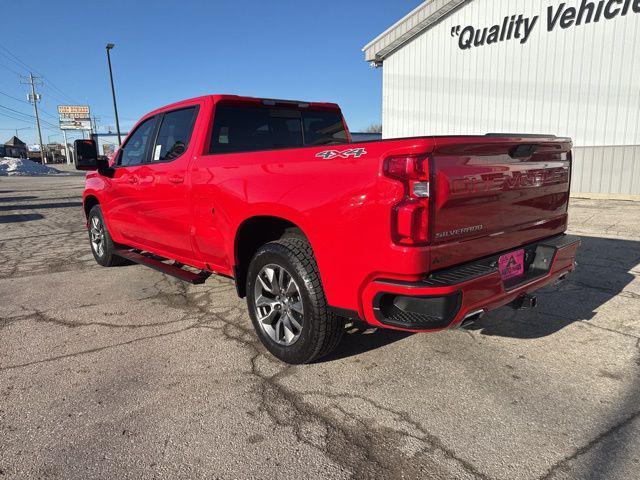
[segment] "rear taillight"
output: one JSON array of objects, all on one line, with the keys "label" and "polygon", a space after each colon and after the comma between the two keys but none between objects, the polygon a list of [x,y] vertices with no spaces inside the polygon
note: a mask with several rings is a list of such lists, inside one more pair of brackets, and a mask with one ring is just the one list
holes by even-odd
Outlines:
[{"label": "rear taillight", "polygon": [[429,181],[429,165],[428,158],[424,156],[404,156],[400,157],[390,157],[384,161],[384,175],[403,183],[405,192],[404,198],[392,208],[392,236],[395,243],[408,246],[420,246],[428,243],[429,235],[428,221],[430,188]]}]

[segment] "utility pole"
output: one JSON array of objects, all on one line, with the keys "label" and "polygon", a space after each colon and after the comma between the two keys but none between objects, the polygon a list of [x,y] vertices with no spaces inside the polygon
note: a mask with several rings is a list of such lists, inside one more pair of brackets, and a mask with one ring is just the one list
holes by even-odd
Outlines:
[{"label": "utility pole", "polygon": [[95,115],[91,117],[92,121],[91,123],[92,127],[91,133],[92,131],[92,133],[90,138],[94,140],[96,143],[96,147],[99,151],[99,147],[98,126],[98,121],[99,121],[101,117],[97,117]]},{"label": "utility pole", "polygon": [[20,83],[31,85],[31,94],[28,95],[28,100],[33,103],[36,121],[38,136],[41,158],[42,163],[45,164],[46,162],[46,154],[44,150],[38,109],[37,107],[37,103],[41,98],[40,94],[36,93],[35,87],[37,83],[37,77],[34,77],[30,71],[28,80]]},{"label": "utility pole", "polygon": [[94,116],[90,117],[92,118],[92,129],[93,133],[97,134],[98,132],[98,123],[101,117],[98,117],[94,115]]},{"label": "utility pole", "polygon": [[65,154],[66,158],[66,163],[68,164],[72,164],[73,162],[71,149],[69,148],[66,131],[65,129],[61,129],[64,141]]},{"label": "utility pole", "polygon": [[119,147],[121,144],[121,138],[117,107],[116,101],[116,97],[113,79],[112,68],[110,57],[110,50],[114,48],[115,45],[112,43],[108,43],[106,46],[106,50],[108,62],[110,79],[113,100],[114,110],[118,140]]}]

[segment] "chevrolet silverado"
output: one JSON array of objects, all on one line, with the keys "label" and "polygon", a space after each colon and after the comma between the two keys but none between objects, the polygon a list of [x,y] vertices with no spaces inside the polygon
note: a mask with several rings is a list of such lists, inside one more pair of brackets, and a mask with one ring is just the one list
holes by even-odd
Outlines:
[{"label": "chevrolet silverado", "polygon": [[110,160],[98,157],[94,140],[78,140],[76,168],[87,171],[83,201],[92,252],[99,265],[113,266],[133,261],[193,283],[203,283],[213,272],[233,279],[239,296],[246,297],[250,317],[260,340],[273,355],[288,363],[308,363],[329,353],[339,344],[347,320],[363,322],[369,326],[415,332],[430,332],[466,325],[492,310],[508,304],[517,309],[536,306],[535,290],[563,279],[574,268],[579,239],[566,234],[571,166],[571,140],[548,135],[492,134],[481,136],[431,136],[353,143],[337,104],[250,98],[230,95],[211,95],[183,101],[155,110],[142,118]]}]

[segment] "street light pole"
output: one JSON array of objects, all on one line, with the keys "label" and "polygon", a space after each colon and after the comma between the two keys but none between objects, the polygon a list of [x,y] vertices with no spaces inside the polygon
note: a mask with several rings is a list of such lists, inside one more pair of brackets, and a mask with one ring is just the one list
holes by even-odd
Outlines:
[{"label": "street light pole", "polygon": [[118,115],[116,99],[114,84],[113,80],[112,67],[110,57],[110,50],[116,46],[112,43],[108,43],[106,46],[106,50],[108,62],[110,79],[111,86],[115,117],[118,140],[119,145],[121,145],[121,136]]}]

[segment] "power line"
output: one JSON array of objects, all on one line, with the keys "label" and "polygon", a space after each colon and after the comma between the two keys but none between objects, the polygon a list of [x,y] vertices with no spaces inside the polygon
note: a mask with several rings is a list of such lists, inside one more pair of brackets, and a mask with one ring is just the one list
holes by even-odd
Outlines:
[{"label": "power line", "polygon": [[81,103],[67,95],[49,79],[42,73],[38,71],[23,61],[16,55],[11,52],[8,48],[1,44],[0,43],[0,48],[8,53],[10,57],[5,53],[1,51],[0,52],[3,56],[11,61],[15,64],[24,69],[28,72],[32,71],[39,75],[42,79],[47,81],[46,87],[55,90],[67,100],[62,100],[63,104],[68,101],[72,103]]},{"label": "power line", "polygon": [[[28,119],[20,118],[16,116],[14,116],[5,112],[0,111],[0,116],[31,125],[32,125],[33,120],[32,119]],[[42,126],[43,130],[54,131],[58,131],[58,128],[51,127],[47,125],[43,127]],[[33,129],[33,127],[30,128]]]},{"label": "power line", "polygon": [[7,48],[4,45],[0,44],[0,48],[8,53],[4,53],[0,50],[0,54],[11,61],[15,64],[28,71],[33,69],[14,54]]},{"label": "power line", "polygon": [[26,117],[30,117],[30,119],[33,119],[34,117],[32,115],[24,113],[6,106],[0,105],[0,108],[7,110],[13,115],[18,115]]},{"label": "power line", "polygon": [[7,97],[22,103],[28,104],[30,103],[26,101],[13,96],[8,94],[1,91],[0,90],[0,95],[3,95]]},{"label": "power line", "polygon": [[[0,95],[3,95],[14,100],[25,104],[30,105],[30,103],[26,101],[13,96],[1,91],[0,90]],[[59,117],[53,114],[52,114],[45,110],[41,107],[40,110],[43,113],[57,120],[58,120]]]},{"label": "power line", "polygon": [[3,67],[8,70],[17,75],[20,75],[20,73],[13,69],[3,64],[0,64],[0,67]]},{"label": "power line", "polygon": [[15,120],[25,123],[27,123],[31,124],[32,122],[32,120],[22,119],[0,111],[0,115]]},{"label": "power line", "polygon": [[[0,105],[0,109],[1,108],[11,111],[13,115],[17,115],[16,114],[24,116],[30,118],[32,122],[36,117],[30,114],[25,113],[11,108],[3,105]],[[50,126],[50,127],[57,128],[57,126],[45,120],[40,119],[40,121]]]},{"label": "power line", "polygon": [[79,102],[75,102],[75,101],[68,98],[64,99],[59,96],[53,92],[50,88],[48,88],[46,84],[42,86],[44,87],[42,88],[47,88],[47,93],[53,98],[57,100],[63,104],[72,103],[72,104],[77,103],[81,103]]},{"label": "power line", "polygon": [[72,103],[81,104],[77,100],[72,98],[67,95],[60,89],[49,79],[43,75],[42,76],[41,74],[42,78],[46,80],[45,87],[49,89],[54,89],[62,95],[66,99],[65,104],[67,100],[68,101]]}]

